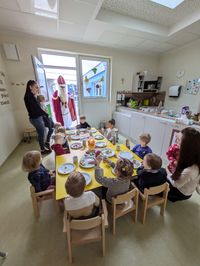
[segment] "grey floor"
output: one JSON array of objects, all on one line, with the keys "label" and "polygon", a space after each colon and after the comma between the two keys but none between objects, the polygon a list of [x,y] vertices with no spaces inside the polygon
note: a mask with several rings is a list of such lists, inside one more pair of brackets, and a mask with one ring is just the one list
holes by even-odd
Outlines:
[{"label": "grey floor", "polygon": [[[111,233],[111,228],[108,228],[106,234],[106,254],[105,258],[101,258],[100,245],[97,243],[89,244],[84,246],[74,247],[73,252],[75,265],[110,265],[125,266],[123,265],[151,266],[200,266],[200,197],[195,193],[190,200],[178,203],[168,203],[165,218],[159,217],[159,210],[156,206],[153,210],[148,210],[146,225],[140,223],[134,224],[129,216],[123,217],[117,221],[117,234],[114,238]],[[26,174],[21,171],[21,159],[24,152],[37,147],[35,141],[31,144],[20,144],[14,152],[0,169],[0,250],[8,251],[8,258],[4,260],[0,258],[0,265],[7,266],[63,266],[69,265],[68,261],[66,240],[62,230],[62,214],[57,214],[51,202],[46,202],[42,207],[40,221],[34,219],[29,192],[29,184],[26,178]]]}]

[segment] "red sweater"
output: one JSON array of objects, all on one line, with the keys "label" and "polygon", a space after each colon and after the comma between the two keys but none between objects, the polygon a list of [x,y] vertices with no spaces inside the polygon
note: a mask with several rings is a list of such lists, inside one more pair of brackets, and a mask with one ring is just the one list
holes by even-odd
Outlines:
[{"label": "red sweater", "polygon": [[58,155],[62,155],[67,153],[64,149],[62,145],[60,144],[53,144],[51,147],[53,151],[54,149],[55,154]]}]

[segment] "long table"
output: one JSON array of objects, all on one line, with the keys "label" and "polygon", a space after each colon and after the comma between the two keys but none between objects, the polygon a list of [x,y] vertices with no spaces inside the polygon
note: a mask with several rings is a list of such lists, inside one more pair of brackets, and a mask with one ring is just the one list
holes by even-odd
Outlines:
[{"label": "long table", "polygon": [[[61,156],[56,156],[56,200],[64,199],[67,195],[65,188],[65,183],[67,179],[68,175],[62,175],[58,173],[58,167],[63,164],[68,162],[69,163],[73,163],[73,156],[78,156],[78,162],[85,153],[87,149],[83,150],[78,150],[70,149],[70,154],[60,155]],[[94,168],[87,169],[80,167],[78,163],[76,165],[76,171],[83,172],[90,174],[92,178],[92,182],[87,186],[86,186],[85,190],[92,190],[96,188],[103,186],[95,180],[94,169]],[[107,164],[103,162],[102,161],[100,167],[103,168],[104,172],[104,176],[105,176],[109,178],[116,178],[116,177],[112,172],[112,168]],[[107,146],[107,148],[110,148],[116,151],[116,156],[120,153],[116,149],[116,145],[114,145],[105,138],[103,140],[99,140],[106,142]],[[131,152],[125,145],[121,144],[120,145],[120,151],[128,151]],[[132,153],[135,160],[142,161],[136,154]],[[114,162],[116,162],[118,158],[112,157],[109,159]],[[73,142],[80,142],[76,140],[77,141],[72,141],[68,142],[70,147]],[[100,134],[98,131],[92,135],[95,137],[96,134]],[[132,175],[136,175],[136,170],[134,170],[134,174]],[[98,140],[95,141],[98,142]]]}]

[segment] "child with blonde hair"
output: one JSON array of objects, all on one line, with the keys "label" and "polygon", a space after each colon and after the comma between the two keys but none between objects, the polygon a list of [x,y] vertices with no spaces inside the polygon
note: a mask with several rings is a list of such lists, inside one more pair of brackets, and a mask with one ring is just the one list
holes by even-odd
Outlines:
[{"label": "child with blonde hair", "polygon": [[59,133],[55,134],[52,138],[54,140],[54,144],[51,147],[52,151],[53,149],[56,155],[57,157],[57,155],[61,155],[65,154],[70,153],[69,150],[65,149],[63,146],[63,145],[65,142],[65,140],[63,134]]},{"label": "child with blonde hair", "polygon": [[90,191],[84,192],[84,191],[86,184],[84,176],[79,172],[73,172],[68,176],[67,180],[65,184],[65,188],[68,195],[65,199],[65,209],[69,214],[71,216],[74,218],[79,218],[81,217],[86,218],[90,218],[95,216],[98,215],[98,208],[100,203],[99,199],[94,192]]},{"label": "child with blonde hair", "polygon": [[144,133],[139,136],[139,144],[135,145],[132,150],[132,152],[139,156],[142,160],[146,154],[151,153],[152,153],[152,151],[150,147],[148,146],[149,142],[150,144],[151,138],[150,134],[146,133]]},{"label": "child with blonde hair", "polygon": [[38,151],[34,150],[32,151],[26,152],[23,157],[22,164],[22,169],[27,172],[28,172],[28,179],[30,183],[34,186],[36,192],[39,192],[44,191],[50,188],[55,188],[55,174],[53,171],[51,172],[43,166],[41,162],[42,160],[41,153]]},{"label": "child with blonde hair", "polygon": [[66,152],[66,153],[70,153],[70,151],[68,143],[66,136],[66,131],[65,127],[62,126],[58,128],[57,131],[58,134],[62,134],[64,138],[63,145],[62,145]]},{"label": "child with blonde hair", "polygon": [[106,188],[107,188],[106,199],[109,203],[112,203],[112,197],[125,193],[130,189],[131,178],[133,173],[133,165],[129,160],[125,159],[118,159],[117,163],[112,163],[108,160],[104,160],[104,162],[108,162],[112,168],[113,168],[116,175],[116,178],[112,178],[106,177],[103,176],[103,169],[99,167],[102,160],[102,156],[98,156],[95,161],[96,166],[95,169],[95,178],[97,182],[101,184]]}]

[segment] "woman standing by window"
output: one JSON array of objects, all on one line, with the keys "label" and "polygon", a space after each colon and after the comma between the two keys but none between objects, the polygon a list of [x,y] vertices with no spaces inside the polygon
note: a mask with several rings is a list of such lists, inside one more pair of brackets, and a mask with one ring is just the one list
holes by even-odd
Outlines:
[{"label": "woman standing by window", "polygon": [[182,130],[182,136],[180,148],[180,152],[175,172],[172,175],[168,170],[168,181],[170,185],[170,190],[168,195],[168,199],[173,202],[183,200],[189,199],[192,195],[195,190],[200,194],[200,133],[195,128],[189,127]]},{"label": "woman standing by window", "polygon": [[37,100],[37,96],[39,92],[39,87],[36,81],[32,80],[27,81],[26,91],[24,97],[25,106],[26,106],[31,124],[35,127],[36,130],[38,135],[38,139],[41,151],[42,154],[46,154],[51,152],[48,141],[45,143],[44,141],[45,127],[43,119],[43,116],[48,116],[48,114],[41,108],[39,103]]}]

